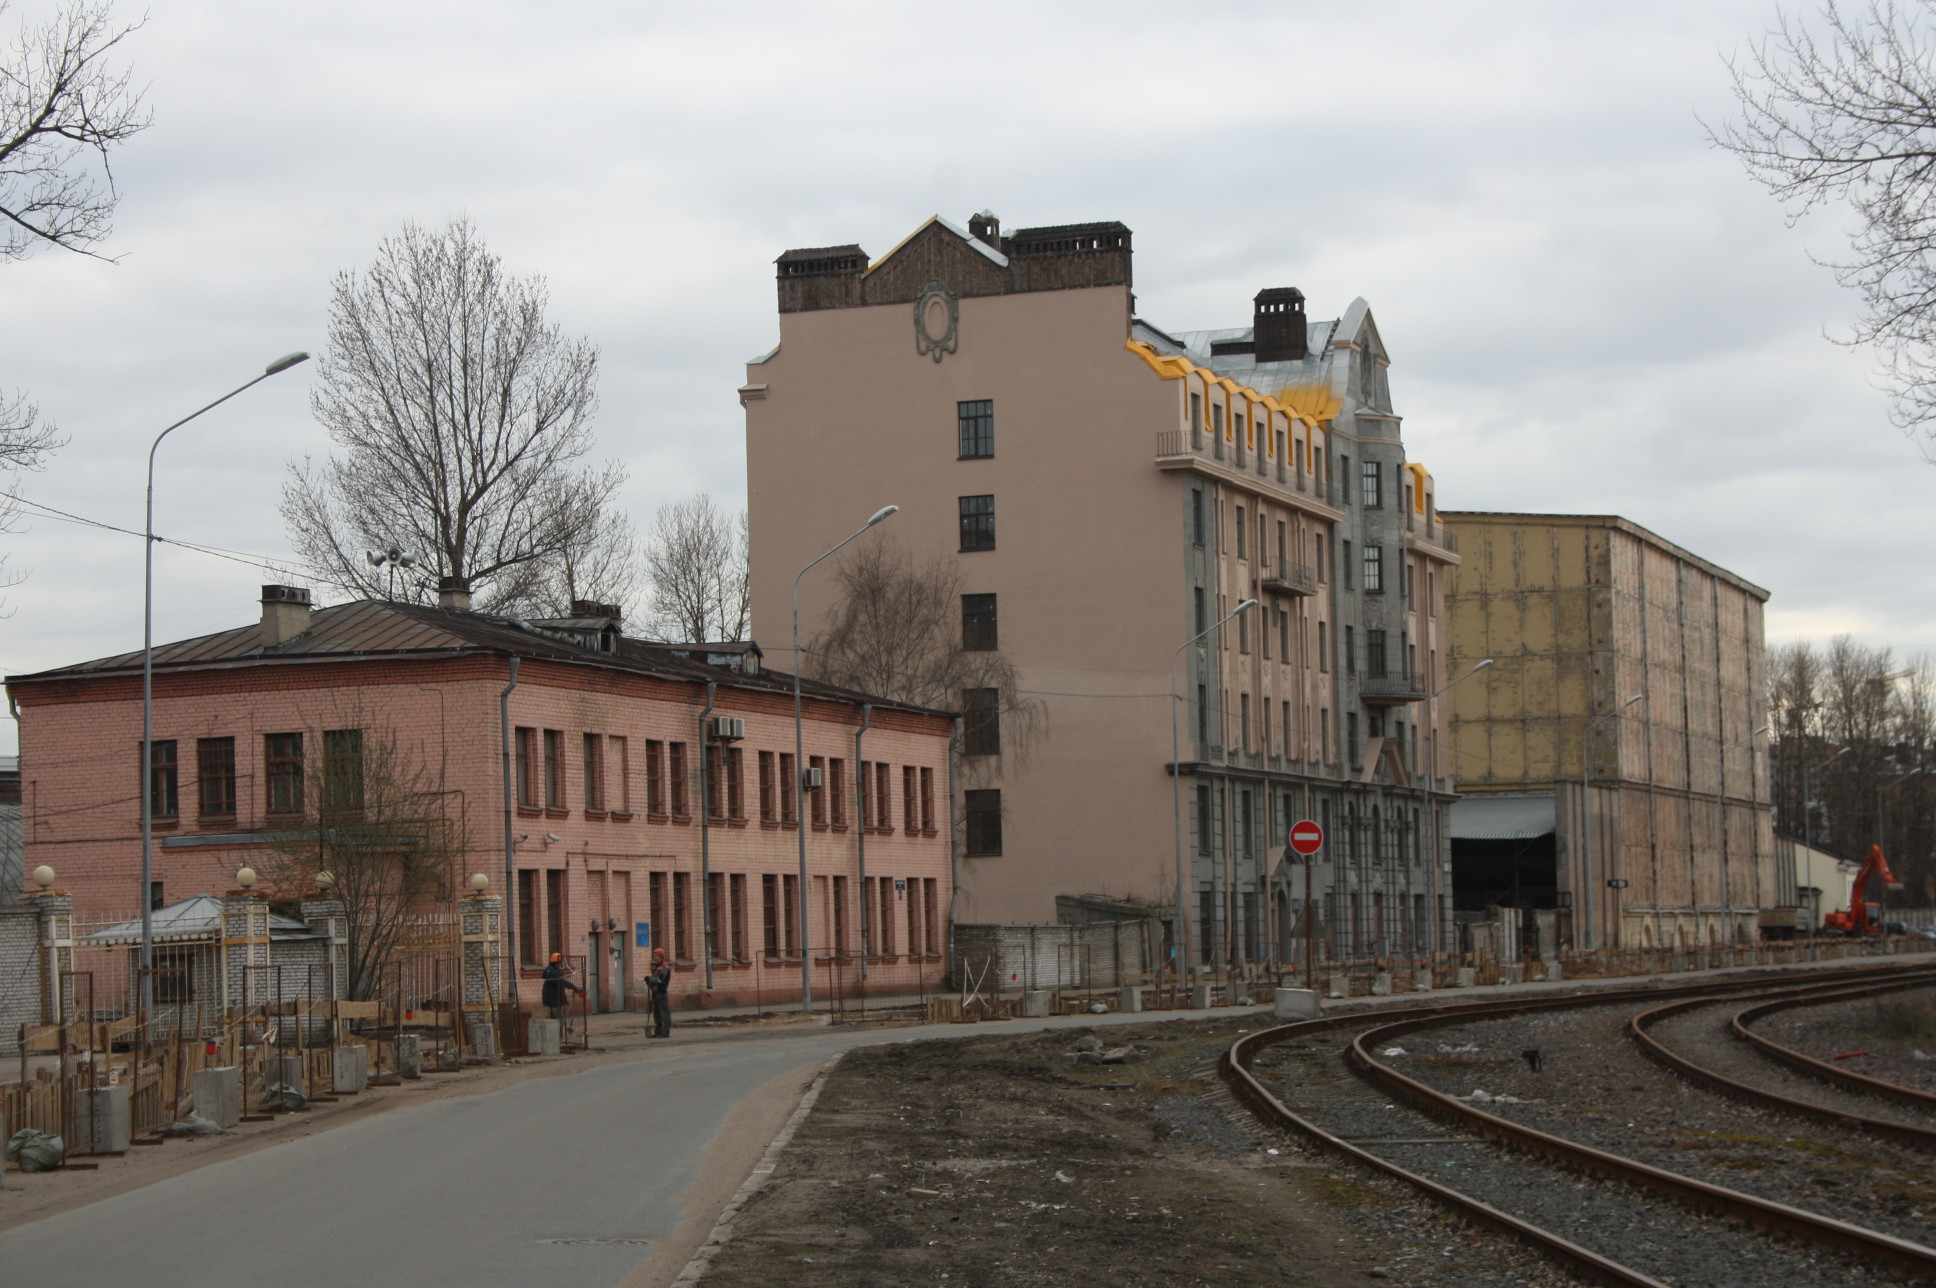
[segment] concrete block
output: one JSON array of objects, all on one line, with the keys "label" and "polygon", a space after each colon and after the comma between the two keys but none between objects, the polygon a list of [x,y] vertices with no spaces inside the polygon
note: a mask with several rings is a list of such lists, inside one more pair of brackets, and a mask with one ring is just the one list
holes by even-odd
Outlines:
[{"label": "concrete block", "polygon": [[531,1055],[559,1055],[561,1050],[562,1021],[548,1019],[531,1019],[528,1027],[527,1050]]},{"label": "concrete block", "polygon": [[1030,1018],[1048,1017],[1050,1013],[1050,992],[1046,990],[1028,990],[1023,993],[1021,1001],[1021,1013],[1023,1017]]},{"label": "concrete block", "polygon": [[1431,971],[1422,968],[1414,971],[1413,982],[1413,991],[1418,992],[1432,991],[1434,986],[1433,976]]},{"label": "concrete block", "polygon": [[239,1123],[242,1110],[242,1090],[239,1067],[229,1066],[199,1070],[194,1074],[192,1094],[194,1113],[226,1129],[235,1127]]},{"label": "concrete block", "polygon": [[303,1057],[297,1056],[274,1056],[264,1060],[264,1090],[280,1085],[307,1094],[306,1076]]},{"label": "concrete block", "polygon": [[1126,986],[1121,990],[1120,1003],[1120,1009],[1125,1012],[1138,1013],[1143,1012],[1143,988],[1139,986]]},{"label": "concrete block", "polygon": [[1550,982],[1558,982],[1564,979],[1562,964],[1556,960],[1543,963],[1542,968],[1545,979]]},{"label": "concrete block", "polygon": [[1277,1018],[1296,1020],[1315,1019],[1320,1015],[1320,1001],[1316,991],[1302,988],[1276,988],[1274,994],[1273,1012]]},{"label": "concrete block", "polygon": [[1191,989],[1190,1008],[1195,1009],[1210,1009],[1212,1005],[1212,985],[1206,984],[1194,984]]},{"label": "concrete block", "polygon": [[1457,969],[1455,987],[1469,988],[1476,986],[1476,968],[1463,967]]},{"label": "concrete block", "polygon": [[1341,975],[1329,977],[1328,997],[1334,999],[1348,998],[1350,992],[1349,977]]},{"label": "concrete block", "polygon": [[360,1044],[334,1047],[332,1054],[332,1091],[337,1094],[352,1094],[359,1093],[367,1088],[369,1073],[368,1048]]},{"label": "concrete block", "polygon": [[1500,984],[1520,984],[1525,982],[1524,977],[1525,973],[1523,964],[1515,962],[1500,966],[1501,975]]},{"label": "concrete block", "polygon": [[70,1153],[125,1153],[131,1146],[131,1095],[127,1084],[102,1088],[80,1090],[76,1095],[74,1120],[65,1139]]},{"label": "concrete block", "polygon": [[468,1017],[466,1024],[467,1041],[472,1054],[478,1056],[493,1057],[497,1054],[496,1033],[496,1025],[489,1017]]},{"label": "concrete block", "polygon": [[1373,996],[1389,996],[1392,992],[1392,975],[1388,972],[1380,972],[1374,975],[1370,991]]},{"label": "concrete block", "polygon": [[422,1078],[422,1058],[421,1035],[406,1033],[398,1035],[395,1041],[395,1056],[398,1075],[402,1078],[415,1080]]}]

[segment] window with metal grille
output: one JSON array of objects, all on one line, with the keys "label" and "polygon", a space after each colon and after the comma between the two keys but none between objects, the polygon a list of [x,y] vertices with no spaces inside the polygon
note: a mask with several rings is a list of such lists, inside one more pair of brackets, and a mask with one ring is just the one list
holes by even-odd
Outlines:
[{"label": "window with metal grille", "polygon": [[1382,547],[1373,545],[1363,547],[1363,566],[1364,590],[1369,593],[1383,592],[1383,568]]},{"label": "window with metal grille", "polygon": [[997,612],[996,594],[969,594],[961,596],[962,610],[962,648],[966,651],[991,651],[998,648]]},{"label": "window with metal grille", "polygon": [[1365,507],[1373,508],[1382,507],[1382,467],[1375,462],[1367,461],[1362,464],[1362,500]]},{"label": "window with metal grille", "polygon": [[994,417],[992,400],[958,401],[959,458],[988,458],[993,456]]},{"label": "window with metal grille", "polygon": [[970,856],[998,856],[1002,854],[1003,839],[1001,793],[1000,789],[977,789],[964,792],[966,832],[966,853]]},{"label": "window with metal grille", "polygon": [[988,494],[959,497],[960,550],[964,552],[990,550],[996,549],[994,497]]},{"label": "window with metal grille", "polygon": [[233,737],[200,739],[197,744],[200,815],[205,818],[232,818],[236,813],[235,741]]},{"label": "window with metal grille", "polygon": [[265,762],[268,794],[267,813],[280,815],[298,815],[304,811],[304,792],[303,733],[265,734]]}]

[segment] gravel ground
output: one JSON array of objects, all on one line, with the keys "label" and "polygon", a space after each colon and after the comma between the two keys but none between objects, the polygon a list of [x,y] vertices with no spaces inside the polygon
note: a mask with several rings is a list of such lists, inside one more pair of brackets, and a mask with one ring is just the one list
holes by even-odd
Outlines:
[{"label": "gravel ground", "polygon": [[1242,1031],[1238,1021],[1175,1022],[1098,1030],[1096,1038],[1140,1047],[1142,1057],[1126,1065],[1082,1064],[1069,1057],[1083,1032],[898,1044],[849,1052],[781,1158],[771,1182],[742,1209],[729,1241],[705,1278],[705,1288],[860,1288],[1109,1285],[1113,1288],[1348,1288],[1379,1283],[1430,1288],[1564,1288],[1575,1281],[1505,1237],[1474,1231],[1392,1183],[1368,1180],[1261,1128],[1237,1107],[1214,1074],[1214,1057]]},{"label": "gravel ground", "polygon": [[[1398,1163],[1681,1288],[1730,1288],[1766,1282],[1788,1288],[1840,1288],[1896,1282],[1886,1275],[1839,1255],[1756,1235],[1632,1186],[1606,1182],[1488,1143],[1391,1100],[1349,1071],[1340,1054],[1352,1035],[1332,1034],[1270,1048],[1261,1054],[1254,1070],[1292,1107],[1320,1126]],[[1568,1017],[1544,1016],[1522,1021],[1502,1021],[1407,1035],[1409,1055],[1389,1060],[1408,1074],[1465,1095],[1478,1086],[1494,1094],[1548,1097],[1560,1079],[1549,1076],[1522,1094],[1512,1080],[1521,1049],[1553,1046]],[[1614,1080],[1603,1054],[1577,1060],[1585,1046],[1561,1061],[1588,1069],[1595,1104],[1623,1098],[1640,1085],[1637,1074]],[[1535,1124],[1582,1136],[1563,1120]],[[1544,1105],[1507,1106],[1522,1117]],[[1684,1171],[1684,1157],[1658,1160]],[[1471,1044],[1473,1050],[1438,1052]],[[1635,1120],[1623,1109],[1622,1124]]]},{"label": "gravel ground", "polygon": [[[1845,1053],[1862,1050],[1869,1053],[1837,1062],[1857,1073],[1936,1093],[1936,987],[1778,1012],[1755,1023],[1756,1031],[1815,1058],[1828,1060]],[[1900,1112],[1913,1113],[1912,1107],[1900,1106]]]},{"label": "gravel ground", "polygon": [[[1405,1055],[1386,1058],[1387,1064],[1437,1089],[1463,1098],[1479,1090],[1524,1102],[1482,1106],[1502,1117],[1659,1167],[1926,1244],[1936,1240],[1936,1192],[1927,1155],[1856,1133],[1761,1110],[1691,1086],[1646,1058],[1624,1033],[1635,1007],[1608,1007],[1514,1018],[1405,1035]],[[1541,1052],[1542,1071],[1533,1074],[1521,1053],[1532,1048]]]}]

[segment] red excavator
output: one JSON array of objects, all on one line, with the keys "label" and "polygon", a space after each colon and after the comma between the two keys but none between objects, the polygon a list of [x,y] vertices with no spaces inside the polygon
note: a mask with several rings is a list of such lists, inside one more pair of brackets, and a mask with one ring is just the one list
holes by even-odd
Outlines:
[{"label": "red excavator", "polygon": [[1889,890],[1899,890],[1903,886],[1894,877],[1879,845],[1874,845],[1856,875],[1851,889],[1850,910],[1830,912],[1824,916],[1822,929],[1824,933],[1844,935],[1869,935],[1882,933],[1881,903],[1868,901],[1871,882],[1878,881]]}]

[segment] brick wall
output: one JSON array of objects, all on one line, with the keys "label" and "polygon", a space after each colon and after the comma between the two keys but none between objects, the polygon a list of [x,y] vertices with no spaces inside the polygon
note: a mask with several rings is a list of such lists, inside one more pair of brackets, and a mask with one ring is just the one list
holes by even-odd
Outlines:
[{"label": "brick wall", "polygon": [[20,1025],[39,1024],[41,1000],[38,954],[38,915],[30,908],[0,908],[0,1055],[17,1054]]}]

